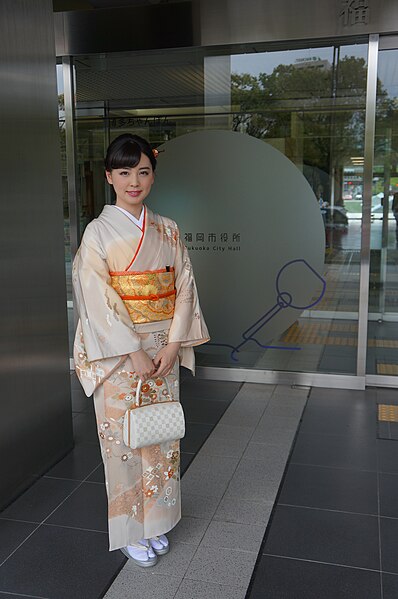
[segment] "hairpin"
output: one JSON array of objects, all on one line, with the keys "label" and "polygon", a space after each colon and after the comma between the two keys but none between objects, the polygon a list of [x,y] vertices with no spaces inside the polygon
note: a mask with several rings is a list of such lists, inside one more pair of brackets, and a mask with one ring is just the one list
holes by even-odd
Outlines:
[{"label": "hairpin", "polygon": [[152,152],[155,158],[157,158],[158,154],[159,156],[159,151],[156,149],[152,149]]}]

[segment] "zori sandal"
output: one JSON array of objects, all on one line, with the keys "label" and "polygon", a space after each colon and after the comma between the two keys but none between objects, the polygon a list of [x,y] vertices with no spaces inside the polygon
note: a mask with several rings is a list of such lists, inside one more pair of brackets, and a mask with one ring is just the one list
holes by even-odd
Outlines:
[{"label": "zori sandal", "polygon": [[157,556],[154,551],[150,543],[148,543],[144,540],[139,542],[120,549],[124,555],[134,562],[137,565],[141,567],[151,567],[157,564]]},{"label": "zori sandal", "polygon": [[151,537],[149,540],[155,554],[159,555],[163,555],[169,552],[170,546],[167,538],[164,534],[159,536]]}]

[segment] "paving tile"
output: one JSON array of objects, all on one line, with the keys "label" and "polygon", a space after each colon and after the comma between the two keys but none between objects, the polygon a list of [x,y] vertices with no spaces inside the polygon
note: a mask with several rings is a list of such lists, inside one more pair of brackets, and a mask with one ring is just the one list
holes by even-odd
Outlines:
[{"label": "paving tile", "polygon": [[83,390],[72,390],[72,412],[80,412],[78,413],[87,412],[94,412],[94,408],[93,399],[86,396]]},{"label": "paving tile", "polygon": [[215,497],[194,495],[187,492],[182,493],[182,515],[185,517],[189,516],[192,517],[210,520],[214,515],[219,503],[219,498]]},{"label": "paving tile", "polygon": [[356,471],[294,464],[290,464],[287,471],[279,499],[279,503],[300,506],[314,507],[326,509],[355,512],[366,514],[378,514],[377,481],[377,472]]},{"label": "paving tile", "polygon": [[197,379],[191,378],[193,379],[183,379],[181,386],[181,394],[182,400],[185,398],[199,398],[226,400],[232,400],[236,395],[243,384],[239,382],[223,381]]},{"label": "paving tile", "polygon": [[107,592],[104,596],[104,599],[152,599],[155,597],[158,599],[171,599],[175,594],[181,582],[181,577],[174,577],[167,575],[161,575],[152,571],[157,570],[159,562],[156,566],[144,571],[138,566],[124,567]]},{"label": "paving tile", "polygon": [[291,459],[291,463],[296,463],[361,470],[376,471],[377,467],[376,439],[367,437],[327,435],[300,433],[297,438]]},{"label": "paving tile", "polygon": [[370,410],[363,406],[357,408],[346,406],[333,406],[331,403],[326,406],[317,404],[311,406],[307,406],[303,418],[300,431],[305,432],[312,432],[321,434],[333,434],[353,436],[371,435],[375,436],[377,424],[376,408]]},{"label": "paving tile", "polygon": [[174,598],[175,599],[245,599],[247,587],[234,587],[216,584],[213,584],[209,582],[190,580],[185,579],[181,584]]},{"label": "paving tile", "polygon": [[202,447],[200,451],[202,455],[241,457],[246,448],[247,444],[246,440],[232,437],[228,439],[222,438],[210,436]]},{"label": "paving tile", "polygon": [[98,444],[98,437],[97,426],[94,414],[86,412],[77,414],[73,420],[73,429],[74,439],[76,443],[89,443]]},{"label": "paving tile", "polygon": [[398,574],[398,564],[397,560],[398,550],[398,520],[382,517],[380,520],[381,553],[382,559],[382,571]]},{"label": "paving tile", "polygon": [[283,556],[370,569],[379,569],[379,542],[377,517],[313,509],[278,506],[275,511],[264,549],[265,554]]},{"label": "paving tile", "polygon": [[181,462],[180,466],[181,472],[181,476],[183,475],[193,460],[196,454],[195,453],[181,452],[180,454]]},{"label": "paving tile", "polygon": [[255,399],[267,403],[271,398],[275,391],[275,385],[271,385],[258,383],[244,383],[234,399],[237,401],[248,399]]},{"label": "paving tile", "polygon": [[193,422],[207,424],[216,424],[227,409],[231,402],[222,400],[198,398],[192,399],[185,398],[181,401],[184,411],[186,422]]},{"label": "paving tile", "polygon": [[224,424],[222,419],[213,430],[211,434],[211,439],[224,439],[228,440],[232,438],[236,439],[239,442],[248,442],[253,435],[254,427],[241,426],[237,425],[232,425]]},{"label": "paving tile", "polygon": [[294,417],[300,419],[301,416],[305,407],[305,400],[289,398],[272,398],[266,409],[265,414],[269,417],[273,415],[280,417]]},{"label": "paving tile", "polygon": [[259,425],[260,429],[263,425],[264,421],[266,418],[268,428],[283,428],[287,430],[292,430],[297,431],[298,427],[300,423],[300,416],[288,416],[278,415],[274,413],[269,414],[265,413],[264,418]]},{"label": "paving tile", "polygon": [[393,422],[389,423],[389,430],[390,434],[389,438],[390,438],[396,441],[398,440],[398,423],[396,422]]},{"label": "paving tile", "polygon": [[103,532],[107,532],[108,528],[107,515],[107,500],[105,486],[96,484],[83,483],[49,518],[45,523],[66,526],[67,526]]},{"label": "paving tile", "polygon": [[[373,387],[372,390],[376,393],[376,397],[384,402],[385,400],[390,399],[397,398],[396,388],[380,387]],[[366,390],[369,391],[369,389]]]},{"label": "paving tile", "polygon": [[298,406],[305,407],[307,403],[308,399],[308,389],[302,390],[294,389],[289,392],[282,390],[278,386],[272,396],[268,406],[268,409],[274,406],[283,406],[290,407]]},{"label": "paving tile", "polygon": [[0,590],[8,591],[12,589],[15,593],[36,595],[49,598],[66,599],[73,597],[84,597],[84,599],[97,599],[102,596],[115,574],[125,561],[123,554],[119,551],[108,552],[108,534],[98,533],[43,525],[1,566]]},{"label": "paving tile", "polygon": [[390,440],[392,439],[391,430],[391,426],[390,428],[391,423],[387,422],[377,422],[377,437],[381,439],[386,439]]},{"label": "paving tile", "polygon": [[370,395],[367,390],[365,391],[361,390],[341,389],[313,387],[310,392],[308,402],[308,407],[314,403],[323,403],[323,405],[331,404],[340,405],[346,404],[347,408],[353,407],[372,407],[372,400],[369,399]]},{"label": "paving tile", "polygon": [[383,589],[383,599],[396,599],[398,596],[398,575],[394,575],[390,574],[382,573]]},{"label": "paving tile", "polygon": [[274,392],[272,396],[272,402],[275,398],[279,398],[289,400],[294,399],[303,402],[304,406],[310,393],[310,387],[302,387],[282,385],[277,385]]},{"label": "paving tile", "polygon": [[33,522],[42,522],[80,483],[79,481],[45,478],[42,477],[9,506],[0,513],[0,518],[8,518]]},{"label": "paving tile", "polygon": [[[166,575],[169,576],[182,578],[186,572],[197,549],[197,545],[175,542],[170,538],[171,545],[170,546],[170,550],[168,554],[161,556],[156,566],[156,574]],[[136,569],[138,568],[129,562],[125,566]]]},{"label": "paving tile", "polygon": [[[0,520],[0,563],[2,563],[32,532],[37,526],[37,524],[22,522],[4,520]],[[0,588],[1,590],[1,583]]]},{"label": "paving tile", "polygon": [[352,568],[347,568],[310,562],[267,556],[263,556],[256,569],[254,581],[247,599],[381,599],[380,586],[380,576],[378,572],[373,572]]},{"label": "paving tile", "polygon": [[95,445],[77,444],[72,451],[46,473],[46,476],[79,480],[83,480],[102,462],[99,445]]},{"label": "paving tile", "polygon": [[244,459],[262,460],[264,467],[267,471],[273,466],[278,469],[284,470],[291,448],[287,445],[283,447],[282,445],[274,445],[267,443],[260,443],[250,442],[247,447],[244,454]]},{"label": "paving tile", "polygon": [[34,599],[48,599],[46,598],[40,597],[33,595],[29,595],[23,594],[23,595],[11,593],[7,593],[3,592],[0,591],[0,599],[16,599],[20,598],[29,599],[29,598]]},{"label": "paving tile", "polygon": [[245,524],[262,524],[264,532],[274,505],[274,502],[255,501],[239,499],[235,496],[231,496],[226,493],[220,503],[214,516],[214,520],[219,520],[227,522],[235,522]]},{"label": "paving tile", "polygon": [[380,438],[377,442],[377,447],[379,466],[379,471],[382,472],[398,473],[398,443],[394,440],[380,440]]},{"label": "paving tile", "polygon": [[193,545],[199,545],[211,520],[193,517],[186,517],[184,516],[168,534],[170,538],[171,543],[185,543]]},{"label": "paving tile", "polygon": [[[259,431],[271,431],[275,428],[282,430],[291,430],[296,431],[301,418],[297,417],[271,415],[267,414],[267,409],[264,414],[257,424],[256,429],[256,433]],[[255,441],[254,437],[252,440]]]},{"label": "paving tile", "polygon": [[221,424],[225,425],[226,424],[235,426],[239,426],[241,424],[244,426],[255,426],[259,422],[266,407],[263,403],[251,398],[247,398],[238,403],[233,402],[229,407],[222,417]]},{"label": "paving tile", "polygon": [[196,453],[208,437],[212,431],[214,426],[210,424],[192,423],[186,422],[186,430],[185,437],[180,441],[181,451],[192,453]]},{"label": "paving tile", "polygon": [[209,525],[201,542],[201,546],[219,547],[247,551],[253,551],[258,552],[263,539],[265,530],[262,525],[255,525],[213,520]]},{"label": "paving tile", "polygon": [[82,391],[82,387],[79,380],[76,375],[75,371],[72,371],[70,381],[72,391],[73,390],[77,390]]},{"label": "paving tile", "polygon": [[241,586],[248,585],[257,557],[257,552],[238,551],[229,549],[200,546],[193,558],[185,576],[186,579],[190,579],[227,585],[236,586]]},{"label": "paving tile", "polygon": [[204,456],[199,454],[195,459],[192,465],[185,474],[182,480],[182,486],[183,492],[187,491],[189,493],[203,496],[222,497],[235,470],[239,459],[234,457]]},{"label": "paving tile", "polygon": [[252,442],[261,443],[268,443],[274,445],[279,445],[290,448],[295,438],[299,423],[297,420],[292,428],[289,420],[288,429],[284,420],[279,419],[277,425],[272,422],[268,422],[264,421],[260,422],[251,439]]},{"label": "paving tile", "polygon": [[105,483],[105,479],[104,468],[102,461],[101,463],[87,479],[87,481],[99,483]]},{"label": "paving tile", "polygon": [[263,462],[259,460],[254,460],[246,458],[242,458],[229,484],[227,494],[230,496],[235,496],[237,500],[242,499],[266,501],[274,501],[283,475],[283,469],[277,466],[272,465],[267,470],[264,466]]},{"label": "paving tile", "polygon": [[380,507],[380,515],[398,518],[398,503],[397,499],[398,495],[398,474],[393,474],[379,473]]}]

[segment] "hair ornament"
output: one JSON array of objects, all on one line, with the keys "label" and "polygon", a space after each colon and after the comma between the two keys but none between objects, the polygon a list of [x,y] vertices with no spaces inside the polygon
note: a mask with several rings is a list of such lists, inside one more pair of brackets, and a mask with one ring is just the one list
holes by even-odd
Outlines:
[{"label": "hair ornament", "polygon": [[157,156],[158,158],[159,152],[157,149],[152,149],[152,152],[156,160]]}]

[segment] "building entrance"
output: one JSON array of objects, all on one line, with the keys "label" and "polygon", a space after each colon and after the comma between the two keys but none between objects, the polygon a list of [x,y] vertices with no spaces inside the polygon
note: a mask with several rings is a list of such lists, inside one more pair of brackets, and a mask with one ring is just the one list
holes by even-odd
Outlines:
[{"label": "building entrance", "polygon": [[[189,133],[216,130],[231,131],[257,138],[285,155],[305,177],[314,195],[322,220],[325,238],[324,270],[321,274],[327,285],[320,301],[299,312],[293,324],[275,338],[267,340],[267,349],[255,344],[247,345],[236,363],[225,348],[215,345],[201,346],[196,353],[202,376],[270,382],[275,381],[331,386],[331,376],[335,386],[361,388],[366,384],[365,360],[370,383],[388,375],[387,384],[395,385],[394,375],[398,373],[398,343],[393,338],[396,316],[394,293],[395,280],[396,224],[393,208],[393,194],[398,190],[394,130],[397,87],[393,72],[395,50],[381,51],[378,72],[369,62],[370,55],[377,58],[378,44],[346,43],[315,45],[308,43],[294,49],[272,51],[264,44],[142,52],[116,53],[81,56],[65,61],[63,78],[75,85],[73,146],[77,194],[72,198],[74,219],[66,223],[66,239],[72,239],[72,252],[67,253],[67,263],[86,225],[113,198],[103,176],[103,155],[108,142],[121,133],[130,132],[145,136],[156,147]],[[204,278],[199,281],[204,312],[211,312],[214,295]],[[270,219],[281,198],[274,188],[271,195],[261,189]],[[61,100],[60,128],[66,156],[67,138],[64,125],[67,108]],[[251,240],[252,261],[258,264],[271,259],[268,255],[259,255],[255,240]],[[376,136],[372,134],[371,77],[375,83],[373,113],[376,117]],[[239,293],[241,281],[231,279],[226,294]],[[189,246],[189,234],[202,233],[187,224],[183,233]],[[230,233],[227,198],[220,198],[225,204],[226,233]],[[370,136],[375,148],[375,163],[371,164],[373,148],[367,150]],[[234,315],[227,311],[224,324],[227,330]],[[298,197],[295,209],[299,218],[303,208]],[[190,254],[195,267],[194,249]],[[255,289],[255,280],[247,285]],[[370,257],[370,271],[365,265]]]}]

